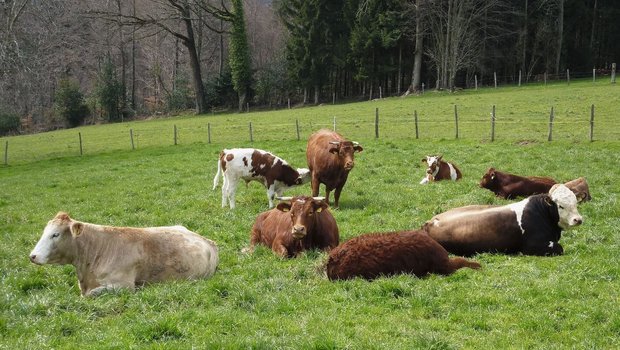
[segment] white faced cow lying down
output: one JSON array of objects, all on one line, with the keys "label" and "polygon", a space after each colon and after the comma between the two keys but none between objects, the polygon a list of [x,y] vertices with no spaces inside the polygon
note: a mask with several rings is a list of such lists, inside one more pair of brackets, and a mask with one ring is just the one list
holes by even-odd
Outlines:
[{"label": "white faced cow lying down", "polygon": [[453,209],[435,216],[424,225],[423,229],[450,253],[469,256],[481,252],[490,252],[521,253],[529,255],[559,255],[563,253],[563,249],[559,242],[562,229],[567,229],[582,223],[582,218],[577,209],[577,200],[575,194],[564,185],[558,184],[553,186],[548,194],[540,194],[529,197],[519,202],[502,206],[476,205]]},{"label": "white faced cow lying down", "polygon": [[304,168],[295,170],[287,162],[271,153],[262,150],[250,148],[240,148],[238,149],[224,149],[220,154],[218,162],[218,169],[213,181],[213,191],[217,186],[219,181],[219,177],[223,174],[224,179],[222,189],[222,207],[226,207],[227,200],[231,209],[235,208],[235,196],[238,184],[241,179],[245,180],[246,184],[251,181],[257,181],[265,185],[269,202],[269,208],[273,208],[273,200],[276,195],[281,196],[284,191],[290,187],[303,184],[310,181],[310,171]]},{"label": "white faced cow lying down", "polygon": [[218,250],[215,243],[181,226],[140,228],[101,226],[73,220],[66,213],[60,212],[46,226],[42,236],[30,255],[30,260],[36,264],[71,264],[75,266],[82,296],[97,295],[107,289],[126,288],[133,289],[146,283],[177,279],[192,279],[207,278],[213,275],[218,264]]},{"label": "white faced cow lying down", "polygon": [[461,172],[455,164],[448,162],[444,161],[441,156],[427,156],[421,160],[428,165],[425,176],[420,182],[420,184],[425,184],[433,181],[446,180],[451,180],[455,181],[462,178]]}]

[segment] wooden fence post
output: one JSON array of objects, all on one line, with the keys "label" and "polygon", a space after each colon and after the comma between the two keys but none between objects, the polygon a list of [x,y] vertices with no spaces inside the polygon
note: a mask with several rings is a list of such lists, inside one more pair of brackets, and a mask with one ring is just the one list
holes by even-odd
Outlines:
[{"label": "wooden fence post", "polygon": [[475,75],[475,90],[478,90],[478,82],[477,75]]},{"label": "wooden fence post", "polygon": [[246,102],[246,110],[248,114],[250,111],[249,106],[249,102]]},{"label": "wooden fence post", "polygon": [[456,134],[455,137],[457,140],[459,137],[458,119],[457,105],[455,103],[454,107],[455,125]]},{"label": "wooden fence post", "polygon": [[518,84],[519,88],[521,86],[522,76],[522,72],[523,71],[519,70],[519,77]]},{"label": "wooden fence post", "polygon": [[81,156],[83,155],[83,151],[82,142],[81,132],[78,133],[79,139],[80,155]]},{"label": "wooden fence post", "polygon": [[379,86],[379,99],[382,99],[382,88],[383,87]]},{"label": "wooden fence post", "polygon": [[596,71],[594,68],[592,71],[593,81],[594,84],[596,77]]},{"label": "wooden fence post", "polygon": [[290,98],[288,98],[288,109],[291,109],[291,105]]},{"label": "wooden fence post", "polygon": [[130,137],[132,150],[135,150],[134,142],[133,131],[134,130],[130,129]]},{"label": "wooden fence post", "polygon": [[497,76],[495,71],[494,73],[494,85],[496,89],[497,87]]},{"label": "wooden fence post", "polygon": [[375,138],[379,139],[379,108],[376,108],[375,119]]},{"label": "wooden fence post", "polygon": [[616,83],[616,63],[612,63],[612,70],[611,79],[611,83],[614,84]]},{"label": "wooden fence post", "polygon": [[336,131],[336,118],[334,115],[333,120],[333,131]]},{"label": "wooden fence post", "polygon": [[566,71],[567,85],[570,85],[570,73],[568,68]]},{"label": "wooden fence post", "polygon": [[414,114],[415,128],[416,139],[420,138],[419,137],[418,123],[418,119],[417,110],[414,110]]},{"label": "wooden fence post", "polygon": [[4,163],[4,165],[8,165],[8,141],[6,141],[5,146]]},{"label": "wooden fence post", "polygon": [[549,128],[548,137],[548,141],[552,141],[552,132],[554,116],[554,108],[552,105],[549,119]]},{"label": "wooden fence post", "polygon": [[253,142],[253,135],[252,122],[249,122],[249,130],[250,142]]},{"label": "wooden fence post", "polygon": [[300,132],[298,119],[296,119],[296,127],[297,139],[299,142],[300,138]]},{"label": "wooden fence post", "polygon": [[591,106],[590,126],[590,134],[589,132],[590,142],[594,141],[593,140],[593,131],[594,123],[595,107],[593,103]]},{"label": "wooden fence post", "polygon": [[209,122],[208,124],[208,142],[210,145],[211,141],[211,127]]},{"label": "wooden fence post", "polygon": [[173,135],[174,133],[174,145],[177,145],[177,128],[175,124],[173,127],[174,128],[173,131],[174,129]]},{"label": "wooden fence post", "polygon": [[494,104],[492,108],[491,123],[491,140],[493,143],[495,136],[495,123],[496,117],[495,106]]}]

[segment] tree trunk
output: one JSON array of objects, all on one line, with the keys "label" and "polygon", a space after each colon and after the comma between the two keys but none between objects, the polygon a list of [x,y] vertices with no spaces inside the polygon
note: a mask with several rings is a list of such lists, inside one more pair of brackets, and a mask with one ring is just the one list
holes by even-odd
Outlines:
[{"label": "tree trunk", "polygon": [[402,74],[402,43],[399,43],[399,50],[398,67],[397,82],[396,86],[397,94],[400,94],[401,90]]},{"label": "tree trunk", "polygon": [[558,28],[557,49],[555,64],[555,71],[556,77],[559,73],[560,69],[560,64],[562,48],[563,32],[564,5],[564,0],[559,0]]},{"label": "tree trunk", "polygon": [[224,58],[223,60],[224,54],[224,50],[223,45],[224,47],[223,28],[223,20],[220,20],[220,24],[219,45],[219,56],[218,69],[218,73],[219,77],[222,77],[224,62]]},{"label": "tree trunk", "polygon": [[416,19],[414,60],[413,70],[412,77],[412,82],[410,88],[410,92],[416,92],[420,91],[421,77],[422,52],[423,50],[423,37],[421,31],[421,19],[420,0],[416,0]]},{"label": "tree trunk", "polygon": [[317,105],[319,104],[319,94],[320,88],[318,84],[316,84],[314,88],[314,104]]},{"label": "tree trunk", "polygon": [[528,0],[525,0],[524,17],[524,26],[522,32],[522,57],[521,70],[524,75],[526,71],[526,55],[527,49],[528,27],[528,22],[529,18],[528,9]]},{"label": "tree trunk", "polygon": [[206,113],[207,105],[205,92],[202,80],[200,61],[199,61],[195,43],[195,38],[189,9],[186,8],[187,13],[184,14],[183,22],[185,23],[187,34],[187,39],[182,41],[188,50],[190,61],[189,60],[192,72],[192,78],[195,91],[195,95],[196,114],[202,114]]}]

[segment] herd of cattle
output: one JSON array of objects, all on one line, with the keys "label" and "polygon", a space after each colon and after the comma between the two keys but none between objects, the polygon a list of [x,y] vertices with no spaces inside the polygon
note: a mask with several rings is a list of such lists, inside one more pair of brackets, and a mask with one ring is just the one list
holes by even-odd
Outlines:
[{"label": "herd of cattle", "polygon": [[[334,190],[334,208],[338,208],[341,192],[354,165],[354,153],[364,150],[359,144],[329,130],[320,130],[309,137],[306,153],[308,168],[294,169],[283,159],[263,150],[244,148],[223,150],[220,154],[213,184],[214,190],[223,176],[222,207],[235,208],[235,194],[240,181],[258,181],[266,187],[270,210],[258,214],[251,230],[250,246],[242,251],[251,253],[259,243],[265,245],[282,257],[294,257],[308,249],[322,249],[330,254],[324,268],[330,281],[358,277],[371,280],[377,277],[405,273],[423,276],[432,273],[447,275],[462,267],[481,268],[477,262],[461,257],[450,257],[449,253],[468,257],[483,252],[519,253],[533,255],[558,255],[564,253],[560,243],[561,231],[581,224],[583,220],[577,209],[578,202],[591,200],[587,183],[583,177],[563,184],[547,177],[523,177],[489,169],[482,178],[480,186],[504,198],[527,197],[521,201],[506,205],[473,205],[452,209],[433,217],[418,230],[363,234],[340,244],[337,222],[329,210],[330,192]],[[71,264],[75,266],[82,296],[96,295],[108,289],[129,288],[163,280],[208,278],[214,274],[219,261],[217,245],[212,241],[182,226],[139,228],[103,226],[74,220],[61,211],[46,226],[42,236],[29,256],[34,264]],[[456,165],[443,160],[441,156],[428,156],[421,160],[429,166],[420,184],[443,180],[459,180],[463,175]],[[281,197],[285,189],[311,182],[312,196]],[[326,185],[325,197],[318,197],[320,184]],[[281,200],[274,208],[275,199]]]}]

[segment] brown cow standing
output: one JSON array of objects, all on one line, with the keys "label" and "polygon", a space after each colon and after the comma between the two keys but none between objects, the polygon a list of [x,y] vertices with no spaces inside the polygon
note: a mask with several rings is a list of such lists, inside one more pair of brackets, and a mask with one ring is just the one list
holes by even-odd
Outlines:
[{"label": "brown cow standing", "polygon": [[480,181],[480,187],[488,189],[493,192],[498,196],[506,199],[510,199],[519,196],[525,197],[536,194],[548,193],[552,186],[557,183],[554,179],[547,177],[537,177],[533,176],[527,177],[520,176],[498,171],[493,168],[489,168]]},{"label": "brown cow standing", "polygon": [[253,252],[255,245],[261,243],[269,247],[277,254],[282,257],[294,257],[304,250],[313,249],[321,249],[328,250],[337,246],[339,242],[339,234],[336,222],[329,210],[327,210],[328,206],[323,199],[303,196],[291,197],[289,201],[281,202],[273,209],[259,214],[252,228],[250,247],[245,251]]},{"label": "brown cow standing", "polygon": [[329,205],[329,194],[334,189],[334,207],[338,209],[340,194],[347,180],[349,173],[354,166],[354,152],[360,152],[364,149],[357,142],[349,141],[344,138],[338,133],[328,130],[320,130],[310,136],[307,146],[307,161],[311,174],[312,196],[318,196],[320,184],[325,184],[326,190],[326,201]]},{"label": "brown cow standing", "polygon": [[382,276],[387,276],[404,273],[409,273],[421,277],[433,273],[448,275],[463,267],[477,269],[481,267],[477,262],[458,257],[450,258],[447,251],[438,243],[421,230],[387,233],[375,233],[365,234],[354,238],[333,249],[330,253],[326,268],[329,280],[341,280],[361,277],[370,280]]}]

